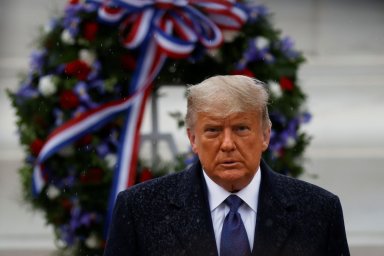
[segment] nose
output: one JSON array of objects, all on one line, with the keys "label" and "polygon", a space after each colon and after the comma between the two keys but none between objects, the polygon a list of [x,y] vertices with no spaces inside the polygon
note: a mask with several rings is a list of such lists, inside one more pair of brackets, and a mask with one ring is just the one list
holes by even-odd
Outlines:
[{"label": "nose", "polygon": [[221,146],[221,150],[224,152],[229,152],[235,150],[236,146],[235,147],[235,143],[233,139],[233,135],[231,129],[224,129],[223,134]]}]

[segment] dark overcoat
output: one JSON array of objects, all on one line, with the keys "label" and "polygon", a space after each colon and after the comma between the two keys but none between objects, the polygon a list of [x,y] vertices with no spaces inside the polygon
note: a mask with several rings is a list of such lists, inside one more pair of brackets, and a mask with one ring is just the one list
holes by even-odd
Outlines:
[{"label": "dark overcoat", "polygon": [[[200,163],[198,162],[185,171],[156,179],[134,186],[119,194],[114,210],[105,252],[105,256],[142,255],[193,256],[218,255],[205,184]],[[253,250],[252,254],[259,256],[334,256],[349,255],[341,205],[337,196],[323,189],[311,184],[273,172],[263,161],[261,166],[261,181]]]}]

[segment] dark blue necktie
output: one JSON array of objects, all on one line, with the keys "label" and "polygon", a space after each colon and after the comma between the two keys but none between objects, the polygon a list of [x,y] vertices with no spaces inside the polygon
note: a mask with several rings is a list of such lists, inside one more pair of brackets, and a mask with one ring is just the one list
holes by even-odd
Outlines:
[{"label": "dark blue necktie", "polygon": [[220,252],[220,256],[246,256],[251,255],[250,247],[248,237],[243,223],[240,214],[238,213],[238,209],[243,202],[238,196],[234,195],[230,195],[224,202],[229,206],[230,210],[225,218],[222,231],[221,237]]}]

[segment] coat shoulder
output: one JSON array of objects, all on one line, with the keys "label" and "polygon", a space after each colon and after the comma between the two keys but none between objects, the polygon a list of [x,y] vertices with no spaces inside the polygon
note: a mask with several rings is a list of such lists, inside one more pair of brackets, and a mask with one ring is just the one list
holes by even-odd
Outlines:
[{"label": "coat shoulder", "polygon": [[[195,170],[191,168],[183,171],[167,175],[137,184],[120,193],[119,197],[121,197],[128,204],[135,207],[136,211],[138,211],[142,208],[147,207],[156,209],[165,205],[169,204],[178,206],[186,200],[195,186]],[[145,211],[149,209],[141,209]]]},{"label": "coat shoulder", "polygon": [[273,187],[276,195],[281,195],[280,197],[283,203],[289,204],[293,204],[299,207],[302,213],[313,213],[317,212],[316,215],[320,213],[325,215],[333,213],[340,207],[340,201],[337,195],[325,189],[318,186],[305,181],[275,173],[273,173],[274,186]]},{"label": "coat shoulder", "polygon": [[139,200],[142,200],[146,198],[162,197],[166,194],[171,193],[170,191],[178,189],[183,180],[186,180],[186,171],[181,171],[183,172],[175,173],[171,174],[149,180],[135,185],[121,192],[121,196],[126,198],[133,197]]},{"label": "coat shoulder", "polygon": [[337,197],[335,194],[321,187],[311,183],[295,178],[287,176],[286,176],[276,173],[276,182],[279,188],[286,190],[286,192],[306,196],[317,198],[329,198],[329,199]]}]

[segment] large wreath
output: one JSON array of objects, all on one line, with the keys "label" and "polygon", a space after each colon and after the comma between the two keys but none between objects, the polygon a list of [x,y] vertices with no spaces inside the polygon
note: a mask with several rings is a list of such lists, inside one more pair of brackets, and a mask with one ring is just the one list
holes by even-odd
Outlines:
[{"label": "large wreath", "polygon": [[[9,93],[18,118],[17,123],[21,143],[24,147],[26,156],[20,175],[26,201],[44,212],[47,223],[54,227],[57,243],[62,252],[68,252],[72,255],[102,255],[109,212],[123,175],[125,179],[121,186],[127,186],[164,174],[163,170],[150,170],[137,159],[137,143],[142,113],[146,97],[164,84],[177,86],[197,83],[210,76],[220,74],[244,74],[266,82],[271,95],[270,114],[273,125],[269,150],[262,156],[275,170],[288,175],[297,176],[303,172],[302,156],[310,138],[299,128],[311,117],[304,107],[305,95],[299,87],[297,71],[304,60],[302,54],[294,49],[291,39],[281,36],[280,32],[271,25],[271,15],[264,6],[251,4],[249,2],[184,0],[166,1],[162,0],[132,1],[125,0],[106,1],[96,0],[83,2],[73,0],[68,2],[62,17],[52,19],[39,36],[37,50],[32,54],[30,70],[22,80],[18,91]],[[117,173],[125,152],[122,148],[128,144],[130,151],[130,174]],[[169,171],[180,170],[188,160],[185,156],[176,166],[169,167]]]}]

